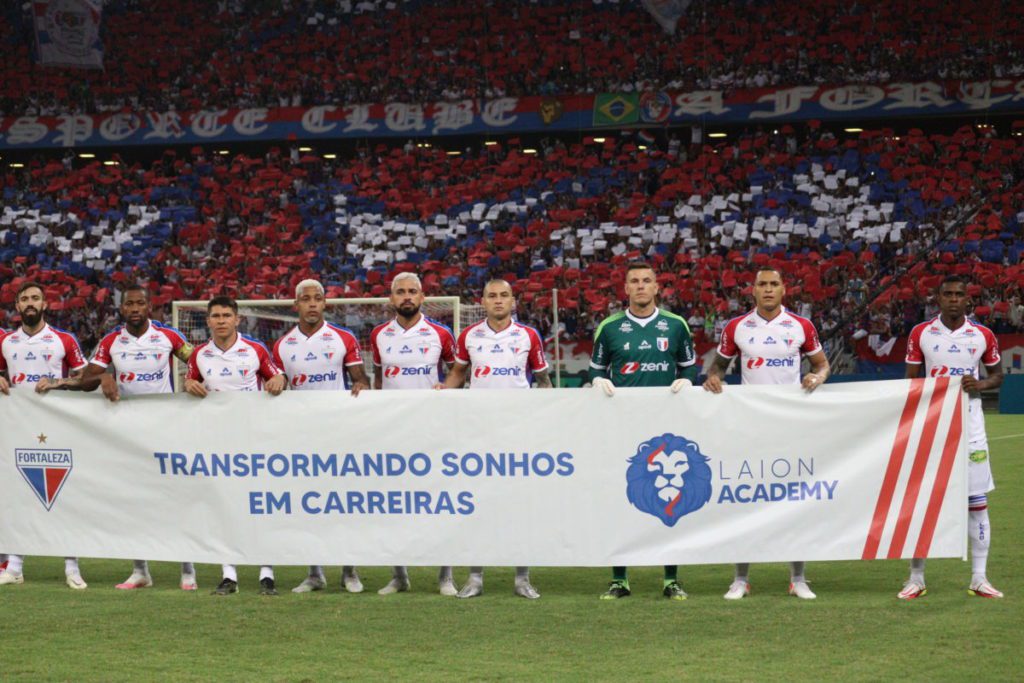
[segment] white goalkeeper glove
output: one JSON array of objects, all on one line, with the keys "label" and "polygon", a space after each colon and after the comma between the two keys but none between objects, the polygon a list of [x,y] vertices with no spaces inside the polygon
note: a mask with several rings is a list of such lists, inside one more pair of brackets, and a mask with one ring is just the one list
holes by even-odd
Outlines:
[{"label": "white goalkeeper glove", "polygon": [[682,388],[692,386],[692,382],[688,379],[684,378],[681,378],[674,380],[670,387],[672,393],[678,393]]},{"label": "white goalkeeper glove", "polygon": [[601,389],[608,397],[613,396],[615,389],[613,384],[609,379],[597,377],[593,380],[592,385],[594,389]]}]

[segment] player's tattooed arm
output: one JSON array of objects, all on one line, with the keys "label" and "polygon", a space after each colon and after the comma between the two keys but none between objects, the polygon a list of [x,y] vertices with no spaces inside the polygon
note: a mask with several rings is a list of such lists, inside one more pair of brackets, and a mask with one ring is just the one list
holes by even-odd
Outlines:
[{"label": "player's tattooed arm", "polygon": [[723,388],[723,379],[732,359],[724,357],[716,352],[715,360],[708,369],[707,373],[707,377],[703,385],[704,389],[713,393],[721,393]]},{"label": "player's tattooed arm", "polygon": [[83,371],[75,371],[69,378],[52,379],[44,377],[37,383],[35,389],[37,393],[44,394],[52,390],[84,391],[88,392],[93,391],[100,386],[101,381],[100,376],[106,372],[104,368],[90,363]]},{"label": "player's tattooed arm", "polygon": [[534,374],[536,388],[553,388],[553,385],[549,373],[546,369],[542,371],[539,371]]}]

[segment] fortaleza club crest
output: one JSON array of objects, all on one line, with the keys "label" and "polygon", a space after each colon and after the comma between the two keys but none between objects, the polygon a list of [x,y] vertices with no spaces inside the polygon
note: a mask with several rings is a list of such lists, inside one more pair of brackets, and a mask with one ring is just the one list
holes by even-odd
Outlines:
[{"label": "fortaleza club crest", "polygon": [[637,453],[630,458],[627,473],[627,499],[640,511],[655,516],[667,526],[672,527],[684,516],[701,508],[709,501],[712,491],[711,481],[712,473],[708,464],[709,458],[701,453],[698,444],[684,437],[667,433],[643,442],[638,446]]},{"label": "fortaleza club crest", "polygon": [[71,449],[15,449],[15,461],[18,469],[37,497],[47,510],[51,509],[70,474],[73,465]]}]

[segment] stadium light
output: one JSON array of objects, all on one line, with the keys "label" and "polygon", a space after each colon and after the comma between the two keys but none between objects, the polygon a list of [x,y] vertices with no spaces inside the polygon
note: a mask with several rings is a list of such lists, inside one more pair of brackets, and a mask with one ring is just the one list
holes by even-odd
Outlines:
[{"label": "stadium light", "polygon": [[229,150],[223,149],[222,150],[218,150],[217,153],[219,155],[227,155],[231,152]]},{"label": "stadium light", "polygon": [[601,138],[596,137],[592,140],[596,143],[600,144],[605,142],[606,138],[600,137]]},{"label": "stadium light", "polygon": [[306,146],[302,146],[304,147],[299,147],[298,150],[300,152],[312,152],[313,148]]},{"label": "stadium light", "polygon": [[708,137],[711,138],[724,138],[728,137],[726,133],[718,132],[720,133],[709,133]]},{"label": "stadium light", "polygon": [[79,152],[78,157],[84,159],[90,159],[95,158],[95,154],[91,153],[80,153]]},{"label": "stadium light", "polygon": [[455,150],[450,150],[445,153],[449,156],[457,156],[461,155],[461,151]]},{"label": "stadium light", "polygon": [[115,166],[119,165],[119,162],[115,160],[105,160],[102,165],[109,166]]},{"label": "stadium light", "polygon": [[645,151],[648,149],[646,145],[638,145],[638,150],[641,151]]},{"label": "stadium light", "polygon": [[532,148],[526,148],[521,151],[525,154],[537,154],[537,150]]},{"label": "stadium light", "polygon": [[322,155],[324,159],[336,159],[337,155],[332,153],[329,153]]},{"label": "stadium light", "polygon": [[495,146],[499,144],[497,141],[485,141],[485,146]]},{"label": "stadium light", "polygon": [[11,168],[24,168],[24,164],[22,163],[16,162],[12,162],[10,165]]},{"label": "stadium light", "polygon": [[850,127],[848,128],[844,128],[844,131],[848,133],[858,133],[863,132],[863,128],[854,127]]}]

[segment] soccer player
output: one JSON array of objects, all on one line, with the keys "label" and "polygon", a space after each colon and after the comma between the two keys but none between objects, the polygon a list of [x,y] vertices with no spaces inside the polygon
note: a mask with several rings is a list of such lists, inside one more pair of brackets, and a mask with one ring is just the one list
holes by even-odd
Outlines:
[{"label": "soccer player", "polygon": [[[77,339],[70,333],[50,326],[45,321],[45,313],[48,308],[42,284],[29,281],[20,286],[15,297],[15,308],[21,319],[21,327],[0,338],[0,373],[6,372],[6,377],[0,376],[0,393],[7,394],[12,389],[45,387],[52,379],[58,384],[65,381],[69,374],[75,376],[87,365]],[[23,555],[9,554],[7,567],[0,573],[0,585],[23,583]],[[74,590],[86,590],[87,584],[82,578],[77,557],[66,557],[65,562],[66,584]]]},{"label": "soccer player", "polygon": [[[293,390],[318,390],[338,391],[346,388],[345,372],[352,378],[351,395],[356,396],[369,386],[358,341],[350,330],[327,323],[324,318],[326,300],[324,287],[317,280],[305,279],[296,286],[294,307],[299,317],[299,323],[278,340],[273,347],[272,357],[276,365],[283,369]],[[308,576],[291,591],[300,593],[323,590],[327,585],[322,565],[310,565]],[[343,566],[342,582],[347,592],[358,593],[364,590],[355,567]]]},{"label": "soccer player", "polygon": [[[196,348],[189,359],[185,390],[191,395],[202,398],[212,391],[266,391],[273,396],[279,395],[286,387],[285,375],[274,363],[268,350],[262,343],[238,333],[239,318],[237,303],[228,296],[216,296],[208,302],[207,321],[211,339]],[[223,564],[222,569],[222,581],[214,591],[213,595],[227,595],[238,592],[237,571],[235,565]],[[277,595],[272,566],[262,565],[259,573],[260,595]]]},{"label": "soccer player", "polygon": [[[703,386],[708,391],[717,394],[723,391],[722,377],[735,357],[740,354],[744,360],[740,363],[742,384],[798,384],[810,393],[828,379],[830,367],[819,341],[817,332],[811,321],[791,313],[782,305],[785,289],[781,272],[772,268],[763,268],[756,273],[752,289],[755,309],[731,320],[725,326],[716,355]],[[723,598],[731,600],[740,599],[750,594],[749,563],[740,563],[736,565],[734,580]],[[815,599],[816,595],[809,588],[804,572],[805,562],[791,562],[791,577],[789,594],[802,599]],[[811,370],[801,378],[801,362],[804,355],[809,359]]]},{"label": "soccer player", "polygon": [[[392,280],[390,302],[396,313],[395,318],[378,326],[371,332],[370,345],[375,370],[374,388],[379,390],[414,389],[430,389],[443,380],[445,373],[454,361],[455,340],[449,328],[424,316],[421,312],[424,296],[421,280],[416,274],[407,272],[398,275]],[[382,596],[410,590],[410,583],[406,566],[394,566],[392,579],[377,592]],[[439,568],[439,593],[446,596],[457,595],[450,565]]]},{"label": "soccer player", "polygon": [[[538,331],[514,320],[515,300],[511,285],[505,280],[495,279],[484,285],[482,301],[486,316],[483,320],[468,327],[460,333],[455,354],[456,363],[444,383],[436,386],[441,389],[461,388],[465,382],[471,366],[475,369],[470,379],[470,389],[530,389],[532,375],[538,388],[552,388],[543,347],[543,341]],[[529,566],[516,567],[514,591],[516,595],[529,599],[538,599],[540,595],[530,582]],[[458,593],[459,598],[477,597],[483,593],[483,567],[475,566],[470,568],[469,580]]]},{"label": "soccer player", "polygon": [[[667,386],[674,393],[691,384],[696,374],[696,356],[689,328],[684,318],[657,307],[658,282],[653,268],[645,262],[632,262],[627,265],[625,287],[628,303],[627,309],[616,313],[603,320],[595,332],[594,347],[590,363],[590,374],[593,387],[612,397],[617,386],[632,387]],[[601,599],[618,599],[631,595],[626,567],[613,567],[613,579]],[[675,600],[685,600],[688,596],[678,582],[676,565],[664,565],[663,596]]]},{"label": "soccer player", "polygon": [[[93,391],[99,384],[105,397],[115,403],[123,396],[173,393],[171,361],[172,354],[183,362],[189,361],[193,348],[178,330],[150,319],[152,311],[148,292],[143,286],[131,285],[123,289],[120,313],[124,324],[105,335],[101,340],[93,357],[81,375],[49,385],[43,380],[37,387],[37,391],[56,389]],[[153,584],[147,560],[134,560],[132,573],[126,581],[116,585],[116,589],[129,590],[151,587]],[[194,563],[182,562],[180,588],[187,591],[198,590]]]},{"label": "soccer player", "polygon": [[[987,501],[987,493],[995,488],[992,475],[980,391],[997,388],[1002,384],[1003,372],[997,339],[990,329],[966,318],[966,310],[969,304],[966,281],[960,276],[952,275],[943,279],[938,288],[939,317],[913,327],[909,337],[906,358],[906,378],[922,377],[922,363],[926,375],[932,377],[961,376],[961,388],[968,393],[968,443],[969,453],[968,476],[968,524],[972,561],[972,576],[968,591],[972,595],[988,598],[1001,598],[1005,596],[987,580],[987,560],[991,539]],[[914,599],[927,595],[924,572],[925,558],[916,558],[911,561],[911,576],[897,596],[901,599]],[[987,379],[980,379],[979,363],[985,365]]]}]

